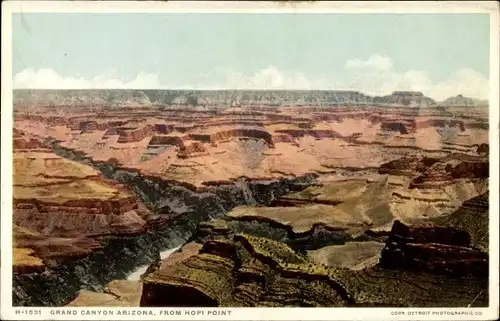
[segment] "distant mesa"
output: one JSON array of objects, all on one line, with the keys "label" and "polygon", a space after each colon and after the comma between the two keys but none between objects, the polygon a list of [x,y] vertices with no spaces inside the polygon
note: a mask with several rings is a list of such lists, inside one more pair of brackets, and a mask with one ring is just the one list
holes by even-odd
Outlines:
[{"label": "distant mesa", "polygon": [[423,92],[405,91],[395,91],[390,95],[379,97],[374,97],[373,101],[374,103],[391,104],[407,106],[412,106],[416,107],[418,106],[422,107],[429,106],[433,106],[437,103],[431,98],[424,96]]},{"label": "distant mesa", "polygon": [[464,95],[458,95],[454,97],[450,97],[439,103],[439,105],[446,106],[452,106],[471,107],[481,107],[488,106],[488,100],[481,100],[473,98],[467,97],[462,96]]}]

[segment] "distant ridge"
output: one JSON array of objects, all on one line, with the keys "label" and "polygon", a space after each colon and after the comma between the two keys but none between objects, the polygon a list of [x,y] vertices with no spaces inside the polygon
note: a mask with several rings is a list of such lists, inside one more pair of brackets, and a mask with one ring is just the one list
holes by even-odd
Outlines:
[{"label": "distant ridge", "polygon": [[488,106],[488,101],[486,100],[481,100],[468,97],[464,97],[463,95],[458,95],[454,97],[450,97],[443,101],[439,103],[439,105],[446,106],[456,106],[471,107],[475,107]]},{"label": "distant ridge", "polygon": [[276,107],[294,107],[307,106],[316,107],[338,105],[388,105],[412,107],[445,106],[476,106],[488,103],[460,96],[449,98],[442,103],[436,103],[436,101],[420,92],[412,91],[394,91],[391,95],[379,96],[370,96],[357,91],[311,90],[178,90],[102,89],[62,90],[40,89],[18,89],[13,91],[14,99],[14,105],[21,106],[104,106],[114,107],[141,106],[189,105],[198,106],[237,106],[241,105],[250,106],[254,105]]}]

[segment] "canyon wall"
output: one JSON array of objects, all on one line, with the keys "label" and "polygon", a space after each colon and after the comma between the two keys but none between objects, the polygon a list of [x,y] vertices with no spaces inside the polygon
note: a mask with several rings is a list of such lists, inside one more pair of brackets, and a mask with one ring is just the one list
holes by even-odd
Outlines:
[{"label": "canyon wall", "polygon": [[[24,306],[55,306],[107,302],[117,287],[125,289],[128,305],[157,306],[448,306],[483,305],[487,303],[488,256],[487,205],[489,166],[488,120],[484,110],[424,107],[432,102],[421,93],[397,92],[378,100],[356,92],[215,92],[149,91],[115,91],[37,92],[24,92],[15,109],[14,152],[14,304]],[[142,265],[151,265],[139,282],[129,283],[123,279]],[[50,104],[33,110],[28,104],[40,94],[47,95]],[[180,250],[162,261],[159,252],[181,246]],[[88,98],[82,106],[72,102],[78,94]]]}]

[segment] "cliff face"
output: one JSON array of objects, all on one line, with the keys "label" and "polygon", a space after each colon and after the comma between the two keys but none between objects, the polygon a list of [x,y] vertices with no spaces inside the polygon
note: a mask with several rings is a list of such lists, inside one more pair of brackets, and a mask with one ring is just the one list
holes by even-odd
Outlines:
[{"label": "cliff face", "polygon": [[[100,292],[106,284],[114,280],[124,279],[139,266],[152,263],[157,257],[159,250],[177,246],[190,236],[178,222],[170,221],[169,224],[157,224],[146,233],[135,235],[112,235],[99,238],[99,243],[86,242],[82,240],[68,248],[68,243],[66,239],[58,241],[59,250],[58,254],[57,261],[44,257],[45,271],[27,271],[14,272],[13,279],[13,306],[61,306],[69,302],[82,290]],[[54,253],[54,243],[58,240],[53,240],[43,237],[40,247],[47,246],[47,241],[53,242],[49,247],[50,253]],[[80,255],[74,256],[79,247],[81,251]],[[20,246],[25,246],[22,242]]]},{"label": "cliff face", "polygon": [[202,135],[203,134],[191,134],[190,136],[192,139],[199,140],[203,142],[207,142],[214,143],[221,141],[226,141],[233,137],[244,137],[248,138],[261,139],[270,145],[274,145],[272,141],[271,136],[267,131],[258,128],[244,127],[240,128],[236,128],[228,130],[221,130],[214,133]]},{"label": "cliff face", "polygon": [[484,252],[471,248],[471,237],[468,232],[456,230],[452,227],[428,226],[406,226],[398,221],[396,221],[393,226],[390,236],[382,253],[380,262],[380,266],[386,268],[396,268],[408,270],[426,271],[437,274],[448,274],[456,276],[471,275],[488,278],[488,254]]},{"label": "cliff face", "polygon": [[391,104],[395,104],[409,106],[428,106],[437,104],[433,99],[425,96],[421,92],[405,91],[395,91],[390,95],[379,97],[375,97],[374,100],[375,103]]},{"label": "cliff face", "polygon": [[50,151],[49,147],[42,143],[37,139],[31,138],[24,135],[19,134],[15,135],[14,133],[13,142],[13,149],[18,151],[22,150],[31,151]]},{"label": "cliff face", "polygon": [[410,118],[405,119],[391,119],[381,120],[381,129],[387,131],[395,131],[405,135],[412,133],[416,133],[420,130],[428,128],[438,128],[455,127],[459,129],[459,131],[465,131],[465,123],[460,120],[438,119],[432,119],[418,120]]},{"label": "cliff face", "polygon": [[121,186],[105,179],[96,171],[89,167],[69,161],[54,154],[33,152],[25,153],[17,151],[14,155],[14,197],[13,201],[14,211],[13,222],[18,225],[44,235],[67,237],[73,237],[97,234],[110,234],[122,232],[137,233],[144,231],[147,221],[153,217],[134,195]]},{"label": "cliff face", "polygon": [[432,220],[433,224],[438,224],[446,226],[451,226],[457,229],[468,231],[471,239],[470,246],[487,252],[489,248],[489,193],[485,193],[468,200],[464,202],[458,210],[448,215],[438,217]]},{"label": "cliff face", "polygon": [[456,276],[471,275],[487,278],[489,273],[488,258],[488,241],[489,218],[488,201],[489,193],[485,193],[467,201],[455,212],[432,219],[426,225],[408,226],[398,221],[394,222],[391,232],[381,256],[380,265],[386,268],[421,270],[439,274],[447,274]]},{"label": "cliff face", "polygon": [[147,137],[153,133],[153,130],[151,126],[148,125],[143,127],[137,128],[128,128],[118,129],[117,132],[119,136],[118,141],[118,143],[125,143],[138,142]]},{"label": "cliff face", "polygon": [[458,180],[462,179],[479,180],[486,180],[489,176],[489,160],[483,155],[451,154],[441,158],[421,157],[405,157],[386,163],[382,164],[378,170],[380,174],[386,174],[398,176],[405,176],[411,178],[410,189],[418,188],[421,189],[434,189],[453,184]]},{"label": "cliff face", "polygon": [[450,164],[449,170],[453,178],[485,178],[489,177],[489,161],[482,162],[478,161],[474,162],[475,161],[468,161],[470,162],[464,161],[466,162],[461,162],[455,165],[454,166]]},{"label": "cliff face", "polygon": [[379,169],[379,174],[386,174],[407,176],[411,177],[421,172],[425,172],[428,168],[440,160],[436,158],[424,157],[404,157],[399,159],[389,162],[382,164]]}]

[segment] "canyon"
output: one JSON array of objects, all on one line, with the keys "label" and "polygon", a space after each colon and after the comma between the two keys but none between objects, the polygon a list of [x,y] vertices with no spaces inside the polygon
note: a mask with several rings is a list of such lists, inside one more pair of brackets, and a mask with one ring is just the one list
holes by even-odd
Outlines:
[{"label": "canyon", "polygon": [[13,166],[13,304],[19,306],[257,306],[266,307],[289,306],[377,306],[396,307],[441,306],[459,307],[488,305],[489,143],[488,108],[460,96],[442,105],[418,92],[395,92],[385,97],[371,97],[358,92],[258,91],[55,91],[14,91]]}]

